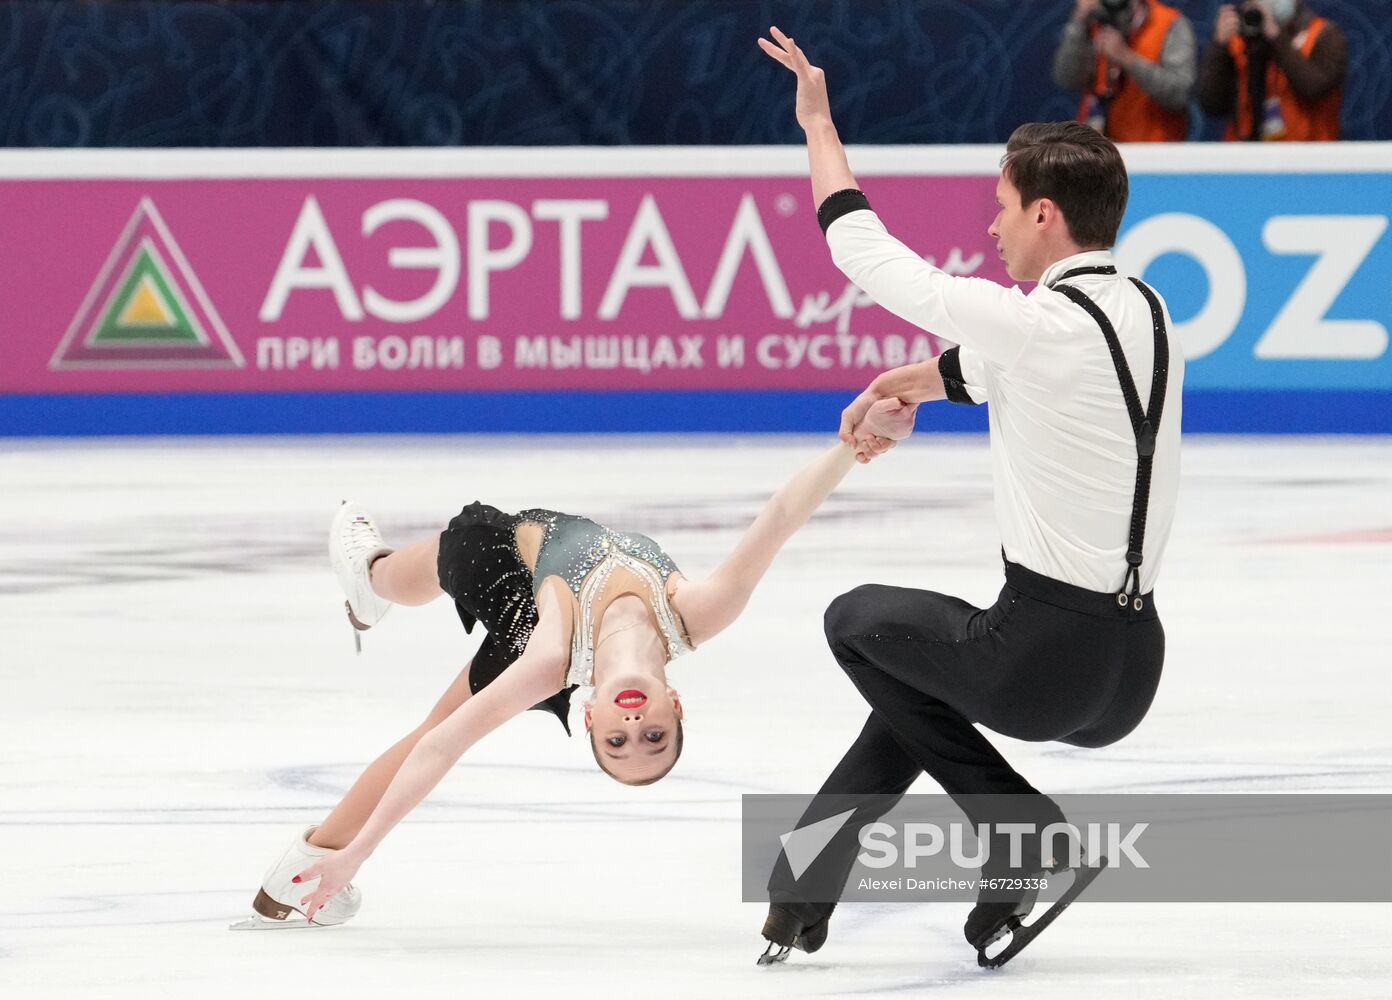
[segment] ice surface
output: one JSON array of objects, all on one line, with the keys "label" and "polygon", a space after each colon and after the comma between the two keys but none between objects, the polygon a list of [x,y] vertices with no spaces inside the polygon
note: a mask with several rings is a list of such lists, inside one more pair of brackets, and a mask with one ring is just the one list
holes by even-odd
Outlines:
[{"label": "ice surface", "polygon": [[[262,872],[295,833],[324,814],[365,763],[419,721],[474,648],[447,603],[393,611],[357,658],[324,553],[324,530],[340,497],[366,502],[396,543],[430,532],[474,498],[508,509],[549,505],[657,536],[690,575],[711,569],[773,488],[821,446],[816,439],[401,438],[0,443],[0,997],[341,998],[372,997],[1030,997],[1392,997],[1392,906],[1078,905],[1005,971],[982,973],[960,935],[964,904],[844,906],[825,950],[773,969],[756,968],[763,908],[739,902],[739,793],[813,791],[857,732],[867,709],[824,649],[819,613],[835,594],[866,581],[916,585],[989,602],[1000,580],[984,437],[918,439],[853,476],[782,556],[738,625],[672,671],[689,709],[685,757],[669,779],[651,788],[625,789],[597,772],[581,740],[566,742],[554,720],[533,712],[483,742],[360,872],[365,908],[350,926],[306,933],[229,934],[226,924],[245,914]],[[997,740],[1005,755],[1045,791],[1392,791],[1392,662],[1384,634],[1392,613],[1392,440],[1189,441],[1179,517],[1157,595],[1169,639],[1165,678],[1148,720],[1123,744],[1096,751]]]}]

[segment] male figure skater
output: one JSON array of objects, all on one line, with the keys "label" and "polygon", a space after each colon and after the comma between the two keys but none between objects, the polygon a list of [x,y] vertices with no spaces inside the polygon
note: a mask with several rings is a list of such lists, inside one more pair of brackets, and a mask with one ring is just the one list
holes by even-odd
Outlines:
[{"label": "male figure skater", "polygon": [[[1128,196],[1127,171],[1113,142],[1079,122],[1022,125],[1009,140],[997,188],[999,212],[989,231],[1013,280],[1037,283],[1029,293],[987,280],[949,276],[889,235],[853,176],[831,117],[824,77],[791,39],[775,28],[760,47],[797,76],[796,118],[805,131],[817,214],[834,260],[852,281],[888,310],[959,345],[936,358],[881,374],[843,413],[841,434],[850,441],[876,401],[895,397],[910,406],[933,400],[989,405],[995,508],[1005,564],[1005,587],[991,608],[929,591],[866,585],[837,598],[826,611],[825,629],[833,654],[872,708],[863,730],[820,790],[825,795],[879,796],[847,824],[817,862],[851,868],[859,826],[883,814],[925,772],[962,806],[972,824],[1033,823],[1036,829],[1065,820],[1057,806],[1011,767],[973,724],[1019,739],[1101,748],[1128,735],[1148,712],[1160,675],[1165,641],[1152,592],[1171,527],[1178,481],[1183,358],[1160,297],[1144,283],[1118,275],[1111,254]],[[1037,892],[980,893],[963,931],[982,964],[1001,964],[1024,946],[1070,897],[1031,925],[1022,925]],[[770,882],[766,961],[785,958],[790,946],[813,952],[825,941],[832,908],[800,898],[784,857]],[[1010,865],[1005,839],[992,836],[984,874],[1023,876],[1063,870],[1037,843],[1026,840],[1021,865]],[[985,948],[1010,933],[1008,950],[988,961]],[[800,825],[822,819],[814,802]],[[1079,870],[1074,892],[1096,873]],[[984,804],[973,795],[1007,795]]]}]

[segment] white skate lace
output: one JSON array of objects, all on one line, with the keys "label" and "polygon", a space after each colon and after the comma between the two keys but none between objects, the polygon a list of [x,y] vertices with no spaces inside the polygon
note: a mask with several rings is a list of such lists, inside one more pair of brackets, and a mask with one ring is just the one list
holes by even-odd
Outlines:
[{"label": "white skate lace", "polygon": [[379,533],[371,521],[356,519],[349,524],[347,549],[350,559],[357,559],[367,552],[380,547],[381,541]]}]

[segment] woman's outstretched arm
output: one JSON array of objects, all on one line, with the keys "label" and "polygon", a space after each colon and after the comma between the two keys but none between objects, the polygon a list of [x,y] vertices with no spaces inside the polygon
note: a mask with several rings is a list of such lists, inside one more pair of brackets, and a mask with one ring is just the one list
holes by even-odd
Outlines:
[{"label": "woman's outstretched arm", "polygon": [[879,400],[868,407],[848,438],[803,468],[772,496],[731,553],[708,579],[682,581],[672,597],[691,641],[698,646],[725,629],[739,617],[754,590],[783,546],[810,518],[856,462],[866,463],[912,432],[917,407],[893,398]]},{"label": "woman's outstretched arm", "polygon": [[444,777],[466,750],[503,723],[560,690],[566,656],[563,645],[530,642],[525,653],[484,690],[470,698],[443,721],[421,737],[402,764],[362,829],[343,849],[328,855],[300,874],[296,881],[307,883],[318,877],[319,884],[301,901],[307,918],[312,920],[318,909],[343,888],[386,836]]},{"label": "woman's outstretched arm", "polygon": [[784,544],[808,520],[857,461],[855,446],[839,443],[802,469],[774,494],[724,562],[706,580],[681,580],[673,596],[674,604],[693,643],[699,645],[721,632],[738,618],[753,591]]},{"label": "woman's outstretched arm", "polygon": [[337,850],[346,846],[361,829],[379,802],[406,758],[422,737],[441,723],[470,698],[470,681],[471,661],[457,676],[422,723],[380,755],[362,774],[335,808],[315,829],[309,840],[310,845]]},{"label": "woman's outstretched arm", "polygon": [[682,581],[674,595],[674,602],[693,644],[700,645],[725,629],[739,617],[752,593],[785,543],[811,516],[856,463],[855,447],[839,443],[799,471],[771,497],[730,554],[707,579]]}]

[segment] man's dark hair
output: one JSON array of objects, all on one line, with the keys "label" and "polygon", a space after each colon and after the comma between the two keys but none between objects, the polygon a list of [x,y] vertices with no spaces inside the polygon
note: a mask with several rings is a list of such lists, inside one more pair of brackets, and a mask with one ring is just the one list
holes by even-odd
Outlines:
[{"label": "man's dark hair", "polygon": [[1032,123],[1018,127],[1010,137],[1002,167],[1004,175],[1019,190],[1024,207],[1046,197],[1059,207],[1074,242],[1084,249],[1105,248],[1114,245],[1129,196],[1128,178],[1124,163],[1114,143],[1088,125],[1078,122]]},{"label": "man's dark hair", "polygon": [[676,731],[674,739],[674,752],[671,761],[665,769],[657,774],[645,779],[628,781],[615,774],[606,766],[599,753],[592,731],[589,736],[592,752],[597,763],[604,772],[620,782],[634,786],[648,785],[657,782],[668,774],[680,758],[683,747],[683,730],[682,721],[678,719],[676,725]]}]

